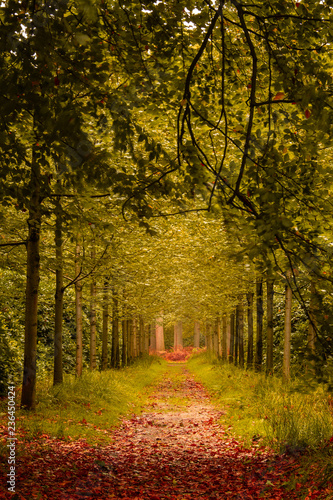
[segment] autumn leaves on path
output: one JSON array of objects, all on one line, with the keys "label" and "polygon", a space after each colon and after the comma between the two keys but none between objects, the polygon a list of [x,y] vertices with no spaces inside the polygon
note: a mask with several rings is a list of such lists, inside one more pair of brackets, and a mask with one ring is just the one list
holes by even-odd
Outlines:
[{"label": "autumn leaves on path", "polygon": [[[306,498],[296,489],[287,492],[282,485],[293,472],[297,465],[292,457],[279,457],[257,445],[247,450],[240,442],[230,435],[230,429],[219,424],[219,419],[223,412],[215,409],[203,387],[191,376],[183,364],[170,364],[164,378],[155,389],[143,413],[124,420],[112,435],[112,442],[107,446],[90,446],[82,440],[69,442],[52,439],[42,439],[27,443],[24,453],[18,460],[17,491],[15,499],[57,499],[75,500],[84,498],[99,499],[175,500],[202,499],[273,499]],[[309,491],[307,498],[328,498],[318,496],[319,492]],[[14,498],[2,488],[0,498]]]},{"label": "autumn leaves on path", "polygon": [[168,374],[152,396],[150,405],[142,415],[126,421],[115,433],[115,441],[105,452],[104,463],[111,465],[114,478],[113,488],[105,498],[144,499],[240,499],[272,498],[277,499],[298,498],[274,486],[275,480],[280,480],[282,463],[268,452],[257,448],[246,449],[236,440],[228,435],[227,431],[218,422],[222,412],[215,409],[201,384],[197,383],[182,365],[171,365]]}]

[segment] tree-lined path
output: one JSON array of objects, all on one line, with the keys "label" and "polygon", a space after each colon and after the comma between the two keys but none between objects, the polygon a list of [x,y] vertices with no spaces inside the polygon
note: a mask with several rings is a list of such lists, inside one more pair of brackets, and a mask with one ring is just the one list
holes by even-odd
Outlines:
[{"label": "tree-lined path", "polygon": [[81,440],[72,442],[62,442],[58,440],[34,441],[27,445],[23,457],[19,462],[18,492],[16,499],[44,498],[76,500],[81,498],[155,500],[172,499],[176,500],[201,499],[237,499],[246,500],[264,498],[274,499],[301,498],[330,498],[327,490],[319,491],[312,487],[306,489],[289,491],[282,486],[293,474],[297,475],[298,461],[293,455],[278,455],[254,442],[251,448],[246,447],[230,433],[228,425],[218,423],[225,411],[216,409],[204,387],[188,371],[185,364],[169,364],[162,380],[157,384],[142,413],[126,418],[112,434],[110,444],[103,447],[91,447]]}]

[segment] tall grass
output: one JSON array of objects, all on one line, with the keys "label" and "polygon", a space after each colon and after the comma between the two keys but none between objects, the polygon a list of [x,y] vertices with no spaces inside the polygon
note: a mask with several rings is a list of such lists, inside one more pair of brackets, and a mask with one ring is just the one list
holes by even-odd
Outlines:
[{"label": "tall grass", "polygon": [[[17,406],[16,415],[17,431],[20,441],[39,438],[86,439],[89,444],[105,444],[110,442],[112,429],[119,421],[122,416],[126,414],[139,412],[146,401],[153,382],[161,378],[166,369],[166,362],[158,358],[147,357],[138,361],[132,366],[119,370],[108,370],[104,372],[86,372],[79,378],[67,375],[63,384],[53,387],[51,380],[40,380],[37,386],[37,406],[35,412],[20,410]],[[1,420],[5,419],[6,405],[5,399],[0,406]]]},{"label": "tall grass", "polygon": [[232,365],[219,363],[215,358],[204,353],[192,357],[188,364],[189,369],[196,374],[197,378],[202,381],[212,395],[217,405],[227,412],[221,421],[226,425],[227,432],[242,436],[247,443],[256,442],[267,445],[280,452],[287,451],[295,452],[312,451],[325,448],[333,434],[333,414],[330,396],[320,384],[315,390],[299,392],[300,380],[295,380],[285,387],[280,378],[275,376],[267,377],[263,374],[243,370]]}]

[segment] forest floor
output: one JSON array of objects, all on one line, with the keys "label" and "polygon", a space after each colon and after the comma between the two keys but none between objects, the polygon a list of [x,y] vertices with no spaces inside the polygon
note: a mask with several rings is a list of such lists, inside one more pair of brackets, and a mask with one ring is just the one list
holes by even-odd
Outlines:
[{"label": "forest floor", "polygon": [[[92,446],[83,440],[69,442],[52,439],[43,439],[27,442],[24,452],[18,459],[16,476],[17,488],[15,495],[0,489],[0,498],[69,500],[86,499],[189,500],[237,499],[241,500],[260,499],[333,499],[333,494],[312,484],[310,477],[308,483],[298,483],[299,465],[297,456],[279,455],[255,442],[251,448],[246,448],[240,439],[236,439],[219,421],[224,412],[215,408],[204,388],[188,371],[185,364],[171,362],[163,379],[156,387],[142,413],[123,420],[120,426],[113,431],[111,443],[107,446]],[[286,484],[294,477],[293,488],[286,490]]]}]

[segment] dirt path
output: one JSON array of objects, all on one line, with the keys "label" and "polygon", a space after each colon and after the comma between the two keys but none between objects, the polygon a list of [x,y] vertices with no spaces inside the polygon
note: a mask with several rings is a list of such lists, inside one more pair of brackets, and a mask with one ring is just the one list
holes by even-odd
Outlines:
[{"label": "dirt path", "polygon": [[275,480],[279,475],[279,461],[274,459],[274,470],[270,471],[273,456],[266,451],[255,448],[250,450],[244,449],[241,443],[228,436],[227,431],[217,423],[222,412],[215,409],[201,384],[197,383],[184,367],[177,365],[170,365],[168,374],[151,397],[151,402],[143,414],[123,422],[122,426],[115,432],[115,442],[105,450],[103,461],[107,470],[112,473],[114,481],[112,490],[106,498],[159,500],[166,499],[182,500],[189,499],[243,499],[272,498],[276,499],[297,498],[292,494],[276,489],[271,493]]},{"label": "dirt path", "polygon": [[142,414],[123,421],[120,427],[114,431],[112,444],[104,447],[93,447],[81,440],[73,442],[50,442],[38,445],[34,442],[27,445],[24,458],[19,461],[17,480],[21,490],[14,496],[0,493],[0,498],[9,498],[17,500],[40,499],[65,500],[92,499],[105,500],[109,499],[136,500],[220,500],[225,499],[252,500],[262,498],[273,500],[327,498],[313,492],[302,494],[297,487],[290,493],[280,486],[298,466],[292,457],[276,457],[273,453],[255,446],[246,450],[241,443],[228,434],[228,429],[218,424],[222,412],[215,409],[201,384],[197,383],[183,365],[169,365],[167,373],[150,398],[149,403]]}]

